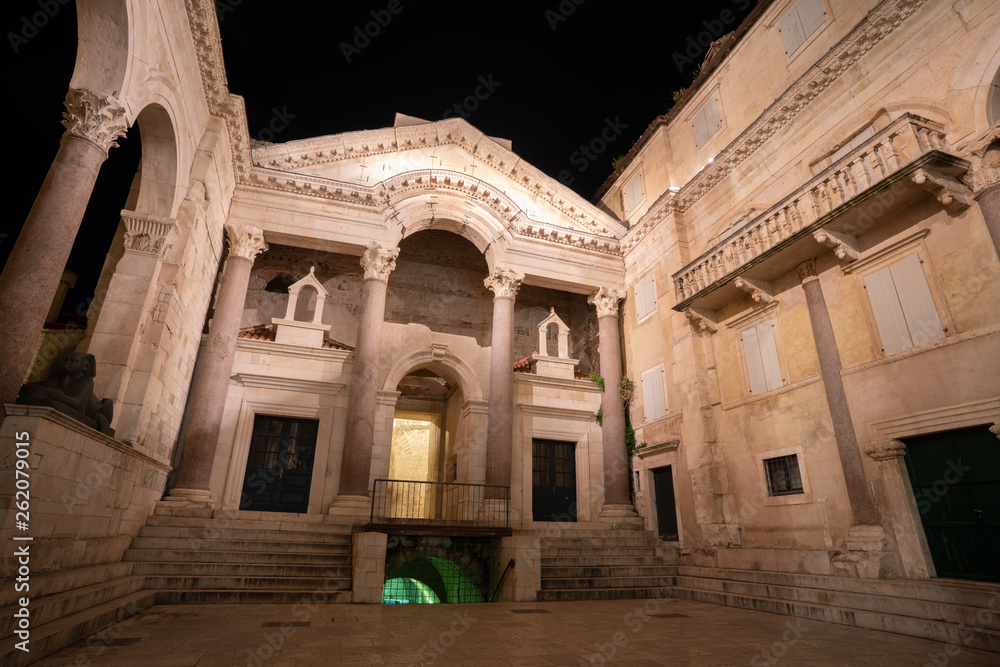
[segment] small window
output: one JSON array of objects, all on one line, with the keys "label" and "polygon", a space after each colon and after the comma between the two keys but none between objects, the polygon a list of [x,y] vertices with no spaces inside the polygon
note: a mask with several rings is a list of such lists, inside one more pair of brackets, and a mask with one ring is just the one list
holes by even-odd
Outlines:
[{"label": "small window", "polygon": [[744,352],[744,358],[748,375],[751,394],[756,395],[779,388],[784,384],[774,333],[775,324],[773,320],[769,320],[745,330],[741,334]]},{"label": "small window", "polygon": [[779,29],[784,42],[785,49],[787,56],[792,54],[825,22],[825,13],[822,7],[821,0],[800,0],[785,16],[780,22]]},{"label": "small window", "polygon": [[623,204],[626,215],[633,211],[644,200],[644,194],[642,180],[642,171],[640,169],[632,176],[622,188]]},{"label": "small window", "polygon": [[635,293],[637,318],[640,322],[656,310],[655,285],[653,277],[650,276],[635,286]]},{"label": "small window", "polygon": [[654,420],[667,414],[667,410],[665,398],[664,375],[662,365],[644,372],[641,376],[646,421]]},{"label": "small window", "polygon": [[804,490],[797,455],[790,455],[767,459],[763,460],[768,487],[769,497],[803,494]]},{"label": "small window", "polygon": [[695,116],[692,121],[695,133],[696,143],[697,147],[701,148],[721,127],[721,117],[719,111],[717,98],[713,97]]},{"label": "small window", "polygon": [[864,284],[876,323],[884,354],[890,355],[943,338],[945,333],[918,256],[913,254],[896,263],[865,276]]}]

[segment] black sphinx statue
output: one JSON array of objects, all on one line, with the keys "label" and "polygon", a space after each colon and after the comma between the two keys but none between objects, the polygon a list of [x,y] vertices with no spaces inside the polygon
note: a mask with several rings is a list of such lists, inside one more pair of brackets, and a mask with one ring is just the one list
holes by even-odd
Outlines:
[{"label": "black sphinx statue", "polygon": [[16,404],[52,407],[78,421],[110,436],[114,436],[114,431],[110,426],[113,415],[113,401],[109,399],[98,399],[94,392],[94,378],[96,374],[96,360],[94,355],[81,352],[67,351],[46,379],[39,382],[22,384]]}]

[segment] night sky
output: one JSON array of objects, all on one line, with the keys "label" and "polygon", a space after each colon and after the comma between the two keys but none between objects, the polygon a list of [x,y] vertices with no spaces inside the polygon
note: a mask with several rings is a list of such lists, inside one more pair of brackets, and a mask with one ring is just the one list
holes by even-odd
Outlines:
[{"label": "night sky", "polygon": [[[702,0],[677,10],[675,2],[632,3],[585,0],[491,3],[403,0],[310,3],[243,0],[216,0],[230,91],[245,97],[251,138],[282,142],[355,130],[391,127],[395,111],[430,120],[459,115],[487,134],[512,140],[514,152],[589,200],[613,170],[612,159],[627,152],[655,116],[668,112],[673,91],[688,85],[704,56],[704,43],[734,29],[753,7],[753,0]],[[61,0],[8,0],[3,9],[5,79],[8,92],[7,160],[15,166],[0,238],[0,261],[5,261],[59,144],[62,103],[74,66],[77,27],[74,3]],[[138,133],[133,130],[104,166],[68,266],[81,275],[63,310],[84,315],[140,157]],[[580,150],[610,126],[618,137],[592,159]],[[54,16],[37,18],[45,5]]]}]

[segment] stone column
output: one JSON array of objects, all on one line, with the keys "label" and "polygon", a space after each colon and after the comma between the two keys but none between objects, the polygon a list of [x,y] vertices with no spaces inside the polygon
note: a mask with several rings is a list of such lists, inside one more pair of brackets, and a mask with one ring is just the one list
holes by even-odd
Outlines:
[{"label": "stone column", "polygon": [[840,372],[842,367],[832,325],[816,270],[815,257],[796,267],[804,290],[833,427],[852,512],[853,522],[856,526],[871,526],[877,524],[873,502],[863,468],[863,464]]},{"label": "stone column", "polygon": [[1000,137],[997,137],[997,130],[993,129],[994,136],[978,149],[974,151],[971,158],[972,166],[968,179],[974,191],[974,198],[978,203],[996,252],[1000,257]]},{"label": "stone column", "polygon": [[368,510],[368,488],[375,429],[375,422],[378,400],[378,373],[388,276],[394,268],[399,249],[386,250],[376,242],[370,242],[360,261],[364,271],[364,282],[358,332],[349,394],[343,456],[337,504],[347,509]]},{"label": "stone column", "polygon": [[176,481],[169,493],[169,499],[213,503],[210,488],[212,469],[227,396],[237,339],[253,262],[256,255],[267,249],[261,229],[247,225],[226,224],[225,228],[230,246],[205,347],[201,353],[201,369],[192,391],[189,414]]},{"label": "stone column", "polygon": [[604,494],[604,502],[600,517],[601,522],[620,524],[640,522],[630,502],[627,455],[625,441],[625,411],[619,388],[622,375],[618,321],[618,302],[626,296],[623,291],[602,287],[597,293],[588,298],[588,302],[596,307],[599,327],[600,374],[604,379],[604,389],[602,397],[602,435]]},{"label": "stone column", "polygon": [[0,277],[0,322],[0,360],[0,419],[4,404],[14,402],[32,359],[47,313],[57,289],[100,169],[116,139],[124,135],[128,127],[124,109],[116,98],[91,90],[69,89],[65,101],[66,110],[62,123],[66,129],[56,155]]},{"label": "stone column", "polygon": [[513,406],[513,346],[514,300],[524,277],[523,273],[497,267],[489,277],[484,280],[484,285],[494,292],[489,391],[489,413],[487,426],[486,485],[511,486],[511,470]]}]

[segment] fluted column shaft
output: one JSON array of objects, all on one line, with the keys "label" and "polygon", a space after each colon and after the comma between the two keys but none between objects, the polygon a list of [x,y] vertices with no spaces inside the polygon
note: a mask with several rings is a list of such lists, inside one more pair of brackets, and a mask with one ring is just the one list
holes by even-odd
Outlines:
[{"label": "fluted column shaft", "polygon": [[483,283],[495,293],[493,312],[489,392],[489,411],[487,427],[486,485],[509,486],[511,482],[511,472],[513,421],[513,338],[515,297],[525,274],[498,267]]},{"label": "fluted column shaft", "polygon": [[367,496],[377,408],[379,363],[388,278],[395,265],[398,249],[388,251],[372,241],[360,262],[365,270],[360,317],[349,393],[346,428],[339,491],[339,496]]},{"label": "fluted column shaft", "polygon": [[619,388],[622,375],[618,321],[618,302],[624,295],[616,290],[603,288],[589,301],[597,307],[599,331],[600,373],[604,380],[604,391],[602,397],[602,441],[604,472],[604,505],[626,505],[630,503],[629,492],[627,455],[625,441],[625,411]]},{"label": "fluted column shaft", "polygon": [[223,274],[206,344],[201,353],[200,372],[193,386],[181,458],[175,483],[169,494],[170,498],[195,500],[211,502],[210,481],[230,380],[235,351],[253,260],[259,252],[267,249],[261,229],[240,225],[225,225],[230,244],[230,251]]},{"label": "fluted column shaft", "polygon": [[48,311],[58,287],[100,169],[116,139],[124,135],[127,128],[123,109],[115,98],[91,91],[71,89],[67,94],[63,125],[67,127],[55,157],[0,277],[0,328],[4,333],[0,340],[0,412],[4,403],[13,403],[30,364]]}]

